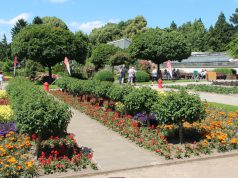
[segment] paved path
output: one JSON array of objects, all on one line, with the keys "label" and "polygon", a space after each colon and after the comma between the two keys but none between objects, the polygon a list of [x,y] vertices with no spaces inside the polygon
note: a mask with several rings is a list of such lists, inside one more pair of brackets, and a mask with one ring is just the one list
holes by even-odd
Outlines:
[{"label": "paved path", "polygon": [[92,178],[101,178],[118,177],[123,178],[121,177],[130,178],[237,178],[238,176],[238,156],[234,156],[236,157],[221,158],[217,159],[198,161],[194,162],[189,162],[181,164],[166,166],[156,166],[147,168],[143,168],[132,170],[112,173],[95,176],[89,177]]},{"label": "paved path", "polygon": [[111,170],[125,169],[128,168],[152,165],[160,163],[161,158],[150,152],[139,147],[135,144],[124,138],[117,133],[111,130],[104,126],[100,123],[94,120],[82,113],[76,110],[72,109],[73,113],[74,114],[68,127],[68,132],[76,134],[76,139],[79,144],[83,146],[86,146],[93,149],[94,153],[94,158],[98,164],[100,169],[104,171]]}]

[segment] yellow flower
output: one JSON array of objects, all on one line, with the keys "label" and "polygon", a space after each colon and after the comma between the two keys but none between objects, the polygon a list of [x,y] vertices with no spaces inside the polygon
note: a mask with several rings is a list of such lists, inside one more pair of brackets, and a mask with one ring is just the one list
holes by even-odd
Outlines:
[{"label": "yellow flower", "polygon": [[234,144],[238,143],[238,140],[233,138],[233,139],[230,140],[231,145],[232,144]]},{"label": "yellow flower", "polygon": [[0,90],[0,99],[6,99],[7,98],[7,94],[6,91],[2,90]]},{"label": "yellow flower", "polygon": [[15,163],[17,163],[17,160],[13,157],[12,157],[6,161],[9,163],[17,164]]},{"label": "yellow flower", "polygon": [[[5,105],[0,105],[0,121],[7,121],[11,120],[12,116],[13,116],[13,112],[11,108],[9,107],[11,106]],[[12,134],[7,133],[9,134],[6,135],[7,137],[11,135]]]}]

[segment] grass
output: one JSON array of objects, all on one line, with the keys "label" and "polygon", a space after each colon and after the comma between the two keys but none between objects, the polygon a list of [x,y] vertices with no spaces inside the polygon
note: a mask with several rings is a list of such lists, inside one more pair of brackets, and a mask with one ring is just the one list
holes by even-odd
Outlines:
[{"label": "grass", "polygon": [[212,102],[208,102],[208,104],[211,108],[212,107],[223,110],[229,112],[233,112],[238,110],[238,106],[224,104]]},{"label": "grass", "polygon": [[[49,89],[58,89],[60,88],[56,85],[49,85]],[[42,85],[35,85],[38,87],[42,90],[44,89],[44,86]]]},{"label": "grass", "polygon": [[[197,81],[196,81],[192,79],[193,80],[189,79],[191,80],[186,79],[183,79],[179,80],[163,80],[163,84],[175,83],[188,82],[202,82],[205,80]],[[153,82],[150,81],[148,82],[135,82],[138,84],[149,84],[149,85]],[[154,82],[154,84],[157,84],[157,82]]]}]

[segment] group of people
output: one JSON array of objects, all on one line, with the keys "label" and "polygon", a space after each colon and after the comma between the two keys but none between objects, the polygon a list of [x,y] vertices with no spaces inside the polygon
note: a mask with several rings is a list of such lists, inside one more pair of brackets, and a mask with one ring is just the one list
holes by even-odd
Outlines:
[{"label": "group of people", "polygon": [[199,78],[202,79],[206,79],[207,71],[206,69],[202,69],[202,70],[199,74]]},{"label": "group of people", "polygon": [[125,64],[124,64],[119,68],[118,73],[119,84],[123,84],[125,80],[126,73],[128,73],[128,83],[131,84],[135,83],[136,73],[136,72],[135,68],[131,66],[127,72],[127,70],[125,66]]}]

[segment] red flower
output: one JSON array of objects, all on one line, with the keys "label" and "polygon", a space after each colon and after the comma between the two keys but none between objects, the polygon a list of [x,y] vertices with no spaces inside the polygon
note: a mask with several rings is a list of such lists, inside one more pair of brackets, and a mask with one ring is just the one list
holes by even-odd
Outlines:
[{"label": "red flower", "polygon": [[93,155],[93,153],[90,153],[87,155],[88,159],[92,159]]},{"label": "red flower", "polygon": [[156,153],[160,153],[161,151],[162,150],[158,149],[157,148]]}]

